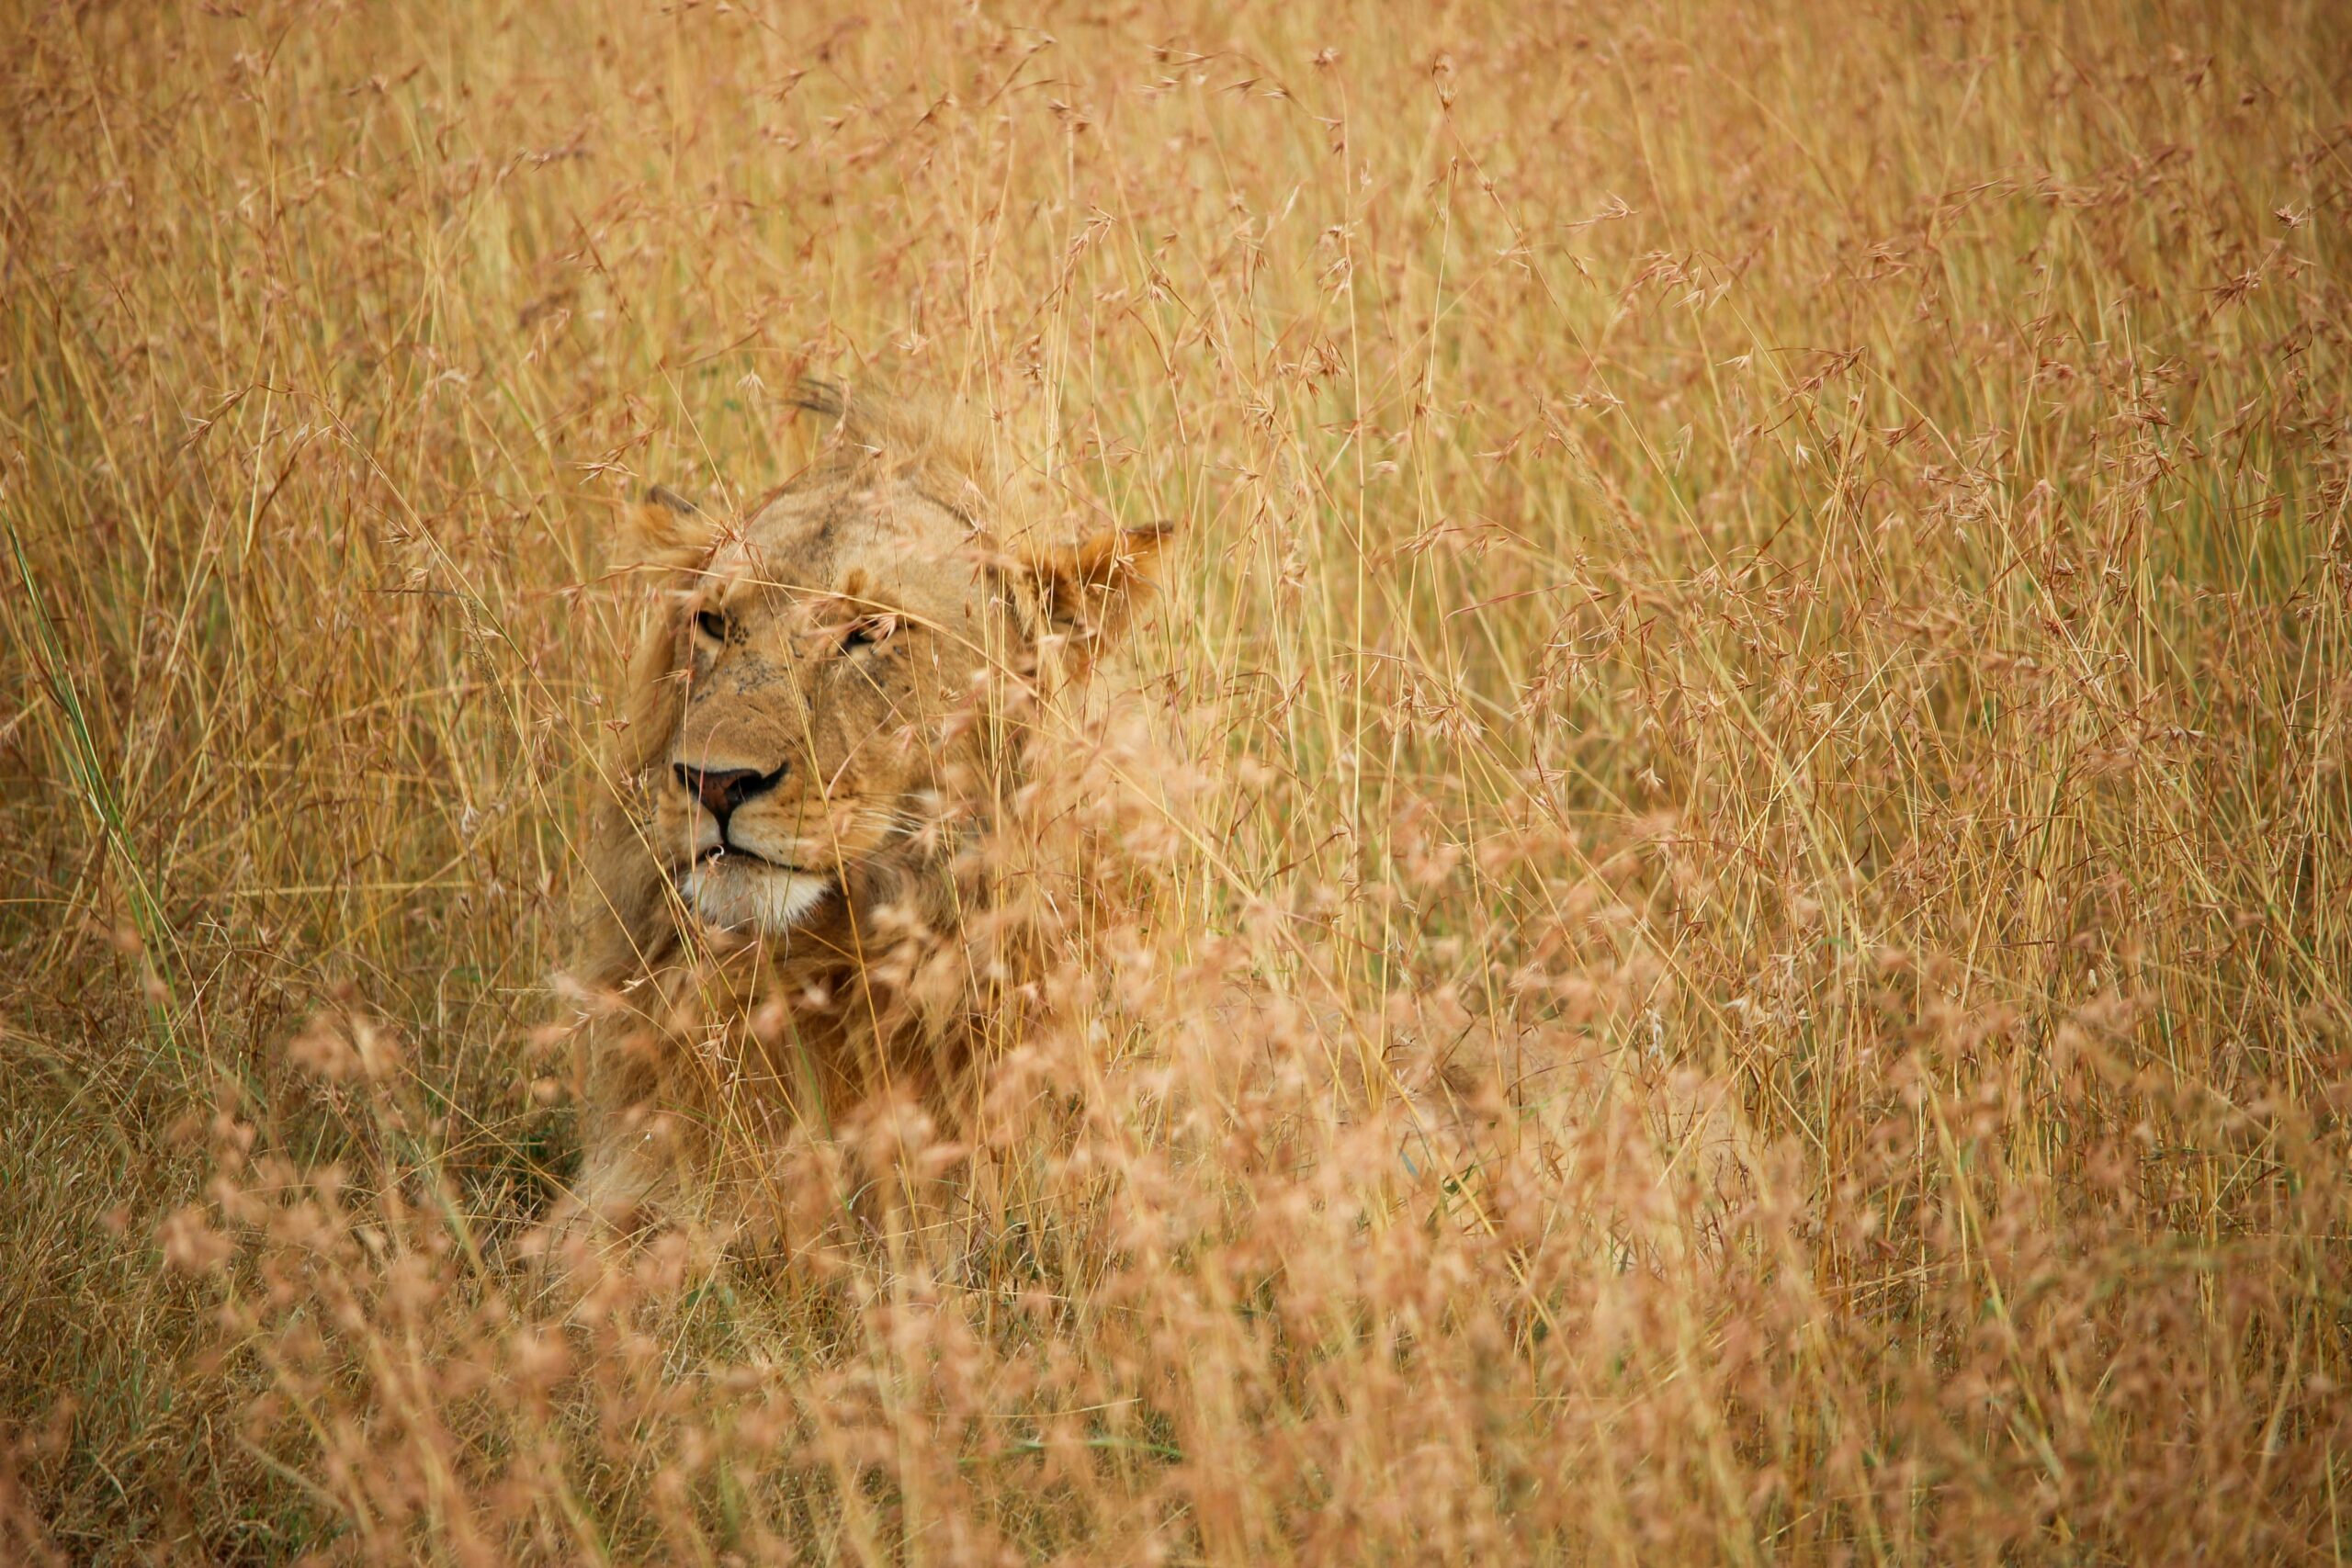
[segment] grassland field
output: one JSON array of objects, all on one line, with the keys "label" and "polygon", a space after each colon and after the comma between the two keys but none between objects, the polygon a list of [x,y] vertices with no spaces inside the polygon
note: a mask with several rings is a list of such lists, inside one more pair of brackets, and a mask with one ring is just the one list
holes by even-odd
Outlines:
[{"label": "grassland field", "polygon": [[[2352,801],[2345,768],[2352,695],[2352,13],[2332,4],[1188,4],[370,3],[4,4],[0,47],[0,1560],[28,1562],[2337,1563],[2352,1536]],[[892,1148],[815,1138],[794,1153],[815,1217],[780,1258],[665,1240],[562,1304],[517,1259],[579,1158],[565,973],[585,829],[639,584],[614,549],[617,508],[657,482],[738,515],[806,461],[820,434],[788,402],[806,373],[914,388],[975,420],[996,460],[1080,516],[1179,529],[1069,785],[1100,845],[1092,912],[1069,918],[1001,1069],[1036,1114],[940,1161],[929,1208],[824,1209]]]}]

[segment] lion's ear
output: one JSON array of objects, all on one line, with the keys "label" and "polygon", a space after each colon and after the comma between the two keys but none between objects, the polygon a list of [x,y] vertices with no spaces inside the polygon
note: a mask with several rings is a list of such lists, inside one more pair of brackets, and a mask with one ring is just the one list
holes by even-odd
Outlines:
[{"label": "lion's ear", "polygon": [[699,564],[718,541],[721,530],[717,520],[693,502],[661,486],[649,489],[642,500],[626,506],[621,522],[622,558],[633,564],[674,570]]},{"label": "lion's ear", "polygon": [[1173,524],[1161,523],[1137,527],[1100,529],[1077,544],[1032,552],[1022,562],[1035,585],[1046,631],[1068,638],[1068,646],[1088,660],[1124,626],[1136,596],[1148,587],[1148,570],[1174,534]]}]

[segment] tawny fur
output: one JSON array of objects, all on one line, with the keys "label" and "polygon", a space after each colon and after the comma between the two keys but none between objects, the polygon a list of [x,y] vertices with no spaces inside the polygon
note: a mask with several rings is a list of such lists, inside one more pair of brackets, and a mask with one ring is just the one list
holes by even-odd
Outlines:
[{"label": "tawny fur", "polygon": [[[951,1117],[1000,1010],[1023,978],[1023,954],[1002,936],[983,845],[1020,785],[1035,716],[1093,664],[1165,530],[1095,529],[1075,542],[1042,547],[1043,524],[1012,508],[967,439],[899,403],[851,403],[834,388],[810,386],[802,401],[838,423],[820,458],[735,527],[666,497],[634,513],[630,545],[654,579],[653,603],[629,665],[625,716],[593,835],[577,977],[593,999],[584,1038],[587,1126],[578,1210],[624,1233],[671,1219],[755,1225],[791,1205],[773,1186],[786,1139],[830,1131],[910,1095]],[[759,850],[704,859],[716,820],[675,771],[680,766],[775,771],[783,782],[735,811],[727,832]],[[798,911],[785,929],[724,928],[710,910]]]}]

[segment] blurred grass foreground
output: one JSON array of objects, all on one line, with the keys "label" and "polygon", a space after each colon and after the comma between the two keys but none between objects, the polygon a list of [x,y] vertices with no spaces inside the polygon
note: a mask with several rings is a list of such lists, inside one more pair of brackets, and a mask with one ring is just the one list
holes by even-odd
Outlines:
[{"label": "blurred grass foreground", "polygon": [[[0,1559],[17,1562],[2335,1562],[2352,1534],[2352,800],[2346,796],[2352,17],[2329,4],[1831,8],[1704,0],[1568,6],[556,5],[12,5],[0,73]],[[520,1257],[579,1155],[568,915],[638,585],[613,556],[613,504],[658,481],[738,516],[808,457],[795,379],[881,371],[970,412],[1002,460],[1124,522],[1180,525],[1105,730],[1151,787],[1101,800],[1094,910],[1055,939],[989,1091],[1012,1107],[917,1205],[850,1197],[894,1151],[819,1137],[796,1153],[811,1223],[758,1258],[670,1235],[560,1300]]]}]

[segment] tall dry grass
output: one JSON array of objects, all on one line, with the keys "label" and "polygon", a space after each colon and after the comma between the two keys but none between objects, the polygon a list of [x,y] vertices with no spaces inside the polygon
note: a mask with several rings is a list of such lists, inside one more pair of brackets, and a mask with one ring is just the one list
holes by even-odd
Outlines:
[{"label": "tall dry grass", "polygon": [[[1612,8],[1277,6],[12,6],[0,99],[0,1558],[36,1561],[2335,1562],[2352,1500],[2346,716],[2351,707],[2346,16],[2323,3],[1845,10],[1690,0]],[[631,587],[605,574],[609,502],[653,480],[740,507],[792,469],[809,439],[783,412],[796,373],[876,367],[982,410],[1004,452],[1184,540],[1131,660],[1137,689],[1073,803],[1124,837],[1098,863],[1107,917],[1070,920],[998,1072],[994,1117],[923,1206],[842,1201],[905,1150],[877,1131],[796,1151],[809,1219],[785,1255],[729,1258],[674,1236],[563,1302],[517,1258],[574,1156],[563,917]]]}]

